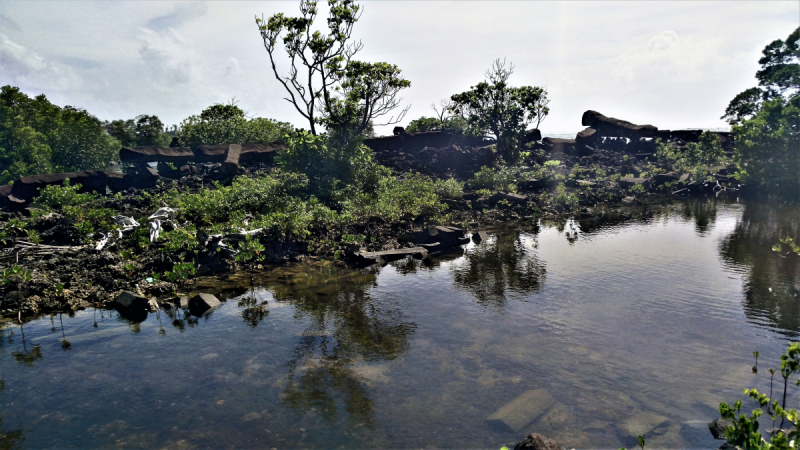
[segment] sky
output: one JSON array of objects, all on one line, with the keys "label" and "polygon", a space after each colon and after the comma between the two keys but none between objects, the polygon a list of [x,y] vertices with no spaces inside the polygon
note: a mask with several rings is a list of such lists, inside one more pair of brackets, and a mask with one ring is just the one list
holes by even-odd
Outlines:
[{"label": "sky", "polygon": [[[589,109],[640,124],[648,123],[663,129],[727,127],[720,117],[734,95],[754,85],[762,48],[773,40],[786,38],[800,23],[800,1],[635,2],[523,1],[383,1],[361,1],[364,11],[352,34],[365,45],[355,59],[396,64],[412,85],[400,94],[409,111],[401,126],[418,117],[434,115],[430,105],[479,83],[495,58],[504,58],[516,67],[509,84],[547,87],[551,113],[539,127],[545,134],[580,131],[582,113]],[[285,101],[285,91],[275,78],[254,19],[280,12],[297,16],[299,1],[76,1],[0,0],[0,85],[13,85],[32,96],[44,93],[54,104],[81,107],[103,120],[129,119],[141,114],[157,114],[165,124],[175,124],[213,104],[234,101],[252,117],[267,117],[309,128],[291,104]],[[391,126],[377,127],[378,134],[391,134]],[[278,56],[279,70],[286,69],[284,53]],[[324,19],[328,10],[321,1],[320,18]]]}]

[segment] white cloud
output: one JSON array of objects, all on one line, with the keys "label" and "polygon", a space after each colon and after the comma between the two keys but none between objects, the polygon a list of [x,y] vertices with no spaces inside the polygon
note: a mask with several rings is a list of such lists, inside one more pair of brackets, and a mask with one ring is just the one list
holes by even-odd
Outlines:
[{"label": "white cloud", "polygon": [[80,77],[75,74],[70,67],[47,61],[37,53],[14,41],[4,34],[0,32],[0,65],[3,69],[1,80],[5,83],[24,84],[28,83],[38,86],[47,86],[53,89],[69,89],[78,87],[81,83]]},{"label": "white cloud", "polygon": [[197,53],[194,48],[193,44],[172,28],[168,28],[159,32],[143,28],[139,38],[142,42],[139,51],[141,58],[150,69],[156,81],[160,83],[164,88],[179,84],[190,83],[196,71],[197,62]]}]

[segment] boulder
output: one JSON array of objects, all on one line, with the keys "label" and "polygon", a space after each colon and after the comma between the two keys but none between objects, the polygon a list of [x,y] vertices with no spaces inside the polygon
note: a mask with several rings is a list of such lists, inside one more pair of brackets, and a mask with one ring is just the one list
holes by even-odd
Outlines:
[{"label": "boulder", "polygon": [[387,136],[365,139],[364,144],[375,152],[388,151],[394,152],[403,150],[413,152],[421,150],[426,147],[437,148],[443,148],[450,147],[454,145],[461,147],[479,147],[486,144],[482,138],[463,135],[462,133],[449,131],[430,131],[426,132],[414,133],[409,134],[407,133],[391,136]]},{"label": "boulder", "polygon": [[587,128],[577,133],[575,140],[577,146],[593,146],[597,140],[598,136],[596,130],[592,128]]},{"label": "boulder", "polygon": [[621,177],[619,180],[620,187],[627,188],[637,185],[643,185],[646,189],[649,185],[649,180],[645,178],[629,177]]},{"label": "boulder", "polygon": [[540,130],[537,128],[532,129],[526,130],[524,141],[526,143],[533,142],[537,142],[542,140],[542,136]]},{"label": "boulder", "polygon": [[517,432],[547,412],[554,405],[554,400],[551,394],[543,389],[527,391],[500,408],[486,419],[487,424],[497,430]]},{"label": "boulder", "polygon": [[225,159],[222,164],[223,171],[227,174],[232,175],[236,173],[238,169],[239,165],[239,161],[242,150],[242,146],[239,144],[230,144],[228,146]]},{"label": "boulder", "polygon": [[488,240],[488,234],[484,231],[479,231],[477,232],[472,234],[472,240],[477,244]]},{"label": "boulder", "polygon": [[496,192],[490,199],[491,203],[496,203],[502,200],[507,201],[512,204],[521,204],[527,202],[528,196],[520,194],[505,192]]},{"label": "boulder", "polygon": [[553,152],[572,153],[575,149],[576,141],[571,139],[567,139],[553,138],[547,137],[542,140],[542,144],[549,148],[550,151]]},{"label": "boulder", "polygon": [[359,267],[364,267],[376,264],[382,265],[392,261],[403,259],[409,256],[415,259],[425,259],[428,254],[428,249],[421,247],[414,247],[412,248],[406,248],[380,251],[374,252],[367,252],[363,251],[352,254],[350,259],[353,264]]},{"label": "boulder", "polygon": [[555,441],[539,434],[532,433],[514,447],[514,450],[560,450],[560,448]]},{"label": "boulder", "polygon": [[221,163],[225,161],[229,145],[203,145],[194,149],[194,161],[198,163]]},{"label": "boulder", "polygon": [[679,181],[680,177],[676,172],[671,172],[664,174],[660,174],[654,175],[652,179],[652,183],[657,186],[664,184],[668,182],[672,182]]},{"label": "boulder", "polygon": [[125,186],[121,190],[132,188],[146,189],[154,187],[160,177],[156,170],[150,167],[148,167],[143,170],[129,172],[122,177],[121,181],[118,182],[114,180],[115,186]]},{"label": "boulder", "polygon": [[733,425],[732,421],[728,419],[718,418],[708,424],[708,427],[714,439],[721,440],[725,440],[725,431],[728,427]]},{"label": "boulder", "polygon": [[122,291],[115,299],[112,304],[115,309],[122,315],[135,322],[141,322],[147,318],[149,307],[149,299],[137,293],[129,291]]},{"label": "boulder", "polygon": [[400,126],[396,126],[393,130],[393,135],[396,136],[401,135],[406,133],[405,130],[405,128]]},{"label": "boulder", "polygon": [[536,191],[544,189],[547,187],[547,181],[540,179],[534,179],[532,180],[526,180],[520,181],[516,184],[522,189],[528,191]]},{"label": "boulder", "polygon": [[441,226],[428,226],[425,230],[404,234],[397,238],[401,241],[412,242],[416,244],[428,244],[436,242],[440,243],[443,248],[463,244],[470,241],[464,238],[464,231],[458,228]]},{"label": "boulder", "polygon": [[692,130],[688,129],[686,130],[671,130],[670,134],[672,139],[679,139],[685,142],[699,142],[700,135],[702,134],[703,130],[697,129]]},{"label": "boulder", "polygon": [[582,125],[590,127],[597,130],[597,136],[625,137],[636,140],[643,137],[654,137],[659,128],[651,125],[638,125],[622,120],[605,116],[598,112],[591,110],[587,110],[582,117]]},{"label": "boulder", "polygon": [[141,146],[139,147],[123,147],[120,151],[120,161],[127,163],[169,162],[176,163],[182,163],[188,161],[194,160],[194,154],[190,147],[177,147],[171,148],[147,146]]},{"label": "boulder", "polygon": [[28,202],[38,195],[40,189],[47,186],[54,185],[63,185],[65,179],[69,179],[72,186],[80,183],[81,187],[80,192],[87,192],[96,191],[105,194],[108,181],[108,173],[100,171],[81,171],[77,172],[59,173],[53,174],[37,175],[22,177],[15,181],[9,194],[20,200]]},{"label": "boulder", "polygon": [[286,143],[276,142],[275,143],[265,144],[242,144],[242,148],[239,160],[239,164],[252,164],[261,163],[271,165],[274,163],[274,159],[277,154],[288,147]]},{"label": "boulder", "polygon": [[199,293],[189,299],[188,307],[191,314],[199,317],[207,314],[222,304],[217,297],[211,294],[205,293]]}]

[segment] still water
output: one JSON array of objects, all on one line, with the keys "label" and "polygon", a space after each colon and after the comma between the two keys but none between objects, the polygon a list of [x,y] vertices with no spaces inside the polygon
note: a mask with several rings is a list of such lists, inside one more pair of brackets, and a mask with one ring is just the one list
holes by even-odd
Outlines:
[{"label": "still water", "polygon": [[[195,288],[228,299],[221,308],[200,319],[179,311],[155,313],[136,325],[109,311],[93,310],[0,326],[0,437],[23,448],[108,447],[155,448],[498,448],[518,441],[531,431],[545,434],[566,448],[633,448],[638,434],[646,433],[647,448],[717,448],[705,424],[716,417],[719,402],[740,399],[742,387],[768,388],[768,367],[774,367],[784,349],[800,333],[800,263],[779,257],[771,248],[782,236],[800,237],[799,206],[710,199],[648,206],[600,220],[515,225],[489,231],[490,239],[449,255],[422,261],[403,261],[375,270],[352,270],[329,263],[272,268],[256,277],[204,282]],[[758,376],[751,373],[755,350],[760,352]],[[790,391],[789,404],[798,407],[798,391]]]}]

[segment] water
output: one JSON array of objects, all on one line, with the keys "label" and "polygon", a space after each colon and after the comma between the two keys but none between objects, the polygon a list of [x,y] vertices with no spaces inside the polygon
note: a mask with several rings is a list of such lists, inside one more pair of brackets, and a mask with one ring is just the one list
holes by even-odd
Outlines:
[{"label": "water", "polygon": [[[518,225],[490,231],[490,241],[433,260],[400,262],[377,270],[352,270],[331,264],[298,265],[270,270],[254,279],[244,276],[224,281],[205,281],[197,290],[210,290],[227,299],[221,308],[202,318],[164,311],[134,325],[114,312],[87,310],[18,325],[7,323],[0,335],[1,425],[7,441],[22,439],[22,448],[74,447],[267,448],[500,448],[537,431],[570,448],[633,448],[636,434],[647,433],[647,448],[717,448],[705,424],[716,417],[718,402],[740,399],[742,387],[769,389],[767,367],[774,367],[786,345],[800,333],[800,264],[772,253],[771,246],[783,235],[800,236],[800,207],[705,200],[650,206],[651,214],[634,209],[613,220]],[[535,396],[551,398],[550,409],[510,412],[524,422],[513,430],[486,419],[517,398],[535,390]],[[755,350],[760,352],[758,376],[751,373]],[[798,391],[789,389],[789,406],[798,406]]]}]

